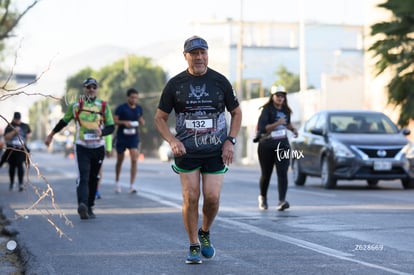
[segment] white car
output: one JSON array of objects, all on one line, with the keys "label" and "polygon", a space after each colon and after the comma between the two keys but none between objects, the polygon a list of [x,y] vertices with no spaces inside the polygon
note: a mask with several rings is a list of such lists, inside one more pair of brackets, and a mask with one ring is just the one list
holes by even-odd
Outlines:
[{"label": "white car", "polygon": [[158,150],[159,157],[161,161],[169,161],[173,159],[173,156],[171,148],[167,141],[163,141]]},{"label": "white car", "polygon": [[35,140],[33,141],[28,143],[28,148],[32,151],[43,151],[43,152],[47,150],[47,146],[45,145],[43,140]]}]

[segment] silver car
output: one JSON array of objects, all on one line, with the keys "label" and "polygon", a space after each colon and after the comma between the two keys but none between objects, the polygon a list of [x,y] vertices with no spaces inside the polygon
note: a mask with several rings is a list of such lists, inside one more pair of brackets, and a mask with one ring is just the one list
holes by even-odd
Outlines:
[{"label": "silver car", "polygon": [[329,110],[316,113],[300,128],[298,137],[291,140],[292,157],[291,161],[295,185],[304,185],[308,176],[320,177],[322,184],[325,188],[335,188],[339,179],[352,180],[366,180],[369,186],[376,186],[380,180],[392,180],[399,179],[405,189],[414,189],[414,145],[405,137],[411,133],[408,129],[399,129],[384,113],[364,110]]}]

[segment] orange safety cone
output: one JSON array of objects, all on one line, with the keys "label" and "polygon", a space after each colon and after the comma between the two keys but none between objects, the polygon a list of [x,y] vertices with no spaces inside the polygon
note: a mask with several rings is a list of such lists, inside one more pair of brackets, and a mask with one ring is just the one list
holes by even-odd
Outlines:
[{"label": "orange safety cone", "polygon": [[140,153],[139,156],[138,160],[142,162],[143,162],[145,158],[143,153]]}]

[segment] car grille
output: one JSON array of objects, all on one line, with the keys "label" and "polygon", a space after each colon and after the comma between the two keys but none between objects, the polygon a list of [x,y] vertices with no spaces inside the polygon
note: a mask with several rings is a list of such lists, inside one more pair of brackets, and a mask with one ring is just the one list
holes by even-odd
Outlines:
[{"label": "car grille", "polygon": [[383,147],[385,148],[378,147],[374,148],[370,147],[357,147],[357,149],[358,149],[364,153],[370,158],[393,158],[400,152],[403,147],[399,146],[397,147]]},{"label": "car grille", "polygon": [[390,179],[405,177],[406,175],[405,171],[400,167],[393,167],[391,170],[387,171],[375,171],[370,167],[360,167],[354,175],[355,178],[378,178],[387,179],[392,178]]}]

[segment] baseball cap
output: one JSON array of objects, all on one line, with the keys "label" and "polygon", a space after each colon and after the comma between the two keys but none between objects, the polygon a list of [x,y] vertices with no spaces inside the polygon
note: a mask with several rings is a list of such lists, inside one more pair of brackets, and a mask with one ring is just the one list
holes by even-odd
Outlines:
[{"label": "baseball cap", "polygon": [[202,49],[208,49],[208,45],[206,41],[202,38],[194,35],[186,40],[184,44],[184,52],[189,52],[195,49],[201,48]]},{"label": "baseball cap", "polygon": [[279,86],[272,86],[271,89],[271,93],[272,95],[278,93],[286,93],[285,87],[281,85],[277,85]]},{"label": "baseball cap", "polygon": [[93,84],[97,86],[98,86],[98,83],[94,78],[90,77],[88,78],[83,82],[83,86],[86,87],[89,85]]},{"label": "baseball cap", "polygon": [[21,113],[19,112],[14,112],[13,119],[21,119]]}]

